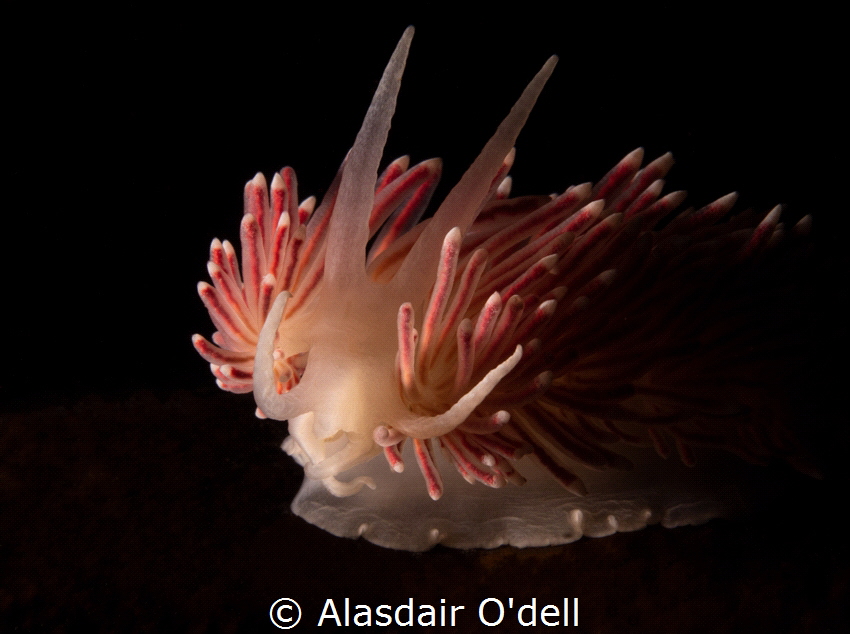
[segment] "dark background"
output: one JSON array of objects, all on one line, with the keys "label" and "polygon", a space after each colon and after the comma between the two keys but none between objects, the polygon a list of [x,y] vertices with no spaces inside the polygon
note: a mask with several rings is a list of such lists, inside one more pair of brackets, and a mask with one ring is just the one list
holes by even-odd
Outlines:
[{"label": "dark background", "polygon": [[[429,3],[355,18],[319,6],[314,13],[246,8],[155,9],[136,3],[114,10],[6,11],[3,243],[5,359],[0,374],[0,624],[23,631],[120,630],[273,631],[266,610],[277,597],[292,596],[313,616],[326,598],[398,605],[412,595],[416,602],[466,604],[466,625],[476,624],[472,609],[486,596],[532,598],[543,604],[578,595],[586,631],[717,631],[844,631],[850,582],[847,546],[833,505],[844,498],[846,346],[846,132],[839,86],[847,81],[833,15],[771,12],[757,17],[718,9],[686,12],[662,6],[649,12],[574,9],[551,14],[529,5],[474,21]],[[301,481],[300,468],[278,449],[286,425],[254,419],[251,397],[221,393],[189,342],[192,333],[214,330],[196,293],[213,236],[237,242],[244,181],[290,164],[298,173],[300,196],[322,195],[351,143],[388,57],[409,22],[417,28],[385,160],[410,152],[414,161],[442,155],[445,169],[437,200],[457,181],[538,67],[553,53],[562,58],[516,146],[515,194],[560,192],[569,184],[597,179],[628,151],[643,145],[650,159],[670,149],[677,160],[667,190],[686,188],[697,206],[737,189],[741,207],[785,204],[789,219],[814,214],[809,360],[800,373],[804,420],[832,422],[829,435],[813,442],[827,478],[816,482],[779,469],[789,494],[760,515],[677,530],[654,528],[555,548],[409,554],[333,537],[291,515],[288,506]]]}]

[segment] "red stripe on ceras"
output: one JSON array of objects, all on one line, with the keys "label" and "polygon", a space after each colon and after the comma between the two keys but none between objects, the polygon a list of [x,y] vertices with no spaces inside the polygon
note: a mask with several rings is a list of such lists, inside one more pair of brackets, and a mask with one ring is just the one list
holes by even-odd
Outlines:
[{"label": "red stripe on ceras", "polygon": [[210,250],[210,261],[227,270],[228,266],[223,250],[222,244],[216,237],[212,242]]},{"label": "red stripe on ceras", "polygon": [[384,448],[384,453],[388,463],[393,470],[393,471],[400,472],[404,470],[404,463],[401,454],[400,448],[403,443],[399,443],[396,445],[392,445]]},{"label": "red stripe on ceras", "polygon": [[592,250],[598,246],[617,229],[621,216],[609,216],[596,226],[592,231],[573,243],[574,247],[568,250],[563,260],[560,264],[561,270],[569,270],[571,264],[579,260],[583,260],[588,254]]},{"label": "red stripe on ceras", "polygon": [[319,223],[314,230],[311,224],[311,233],[309,239],[304,243],[303,252],[297,259],[299,264],[298,271],[299,275],[303,273],[306,266],[310,264],[314,258],[318,253],[319,248],[324,244],[325,237],[334,208],[333,203],[321,219]]},{"label": "red stripe on ceras", "polygon": [[572,241],[572,236],[563,225],[538,238],[492,268],[485,276],[485,283],[480,286],[473,301],[477,304],[481,302],[495,290],[515,292],[512,288],[518,284],[518,289],[526,286],[521,280],[529,274],[529,261],[533,262],[532,267],[538,263],[541,259],[563,251]]},{"label": "red stripe on ceras", "polygon": [[567,230],[577,235],[581,234],[585,229],[592,225],[600,213],[600,208],[596,205],[592,206],[586,205],[569,219],[567,226]]},{"label": "red stripe on ceras", "polygon": [[739,258],[745,258],[752,255],[764,245],[773,234],[776,227],[776,220],[779,216],[779,207],[772,209],[754,230],[750,238],[740,254]]},{"label": "red stripe on ceras", "polygon": [[433,461],[430,439],[421,440],[423,439],[414,438],[414,451],[425,481],[429,495],[432,499],[437,500],[442,496],[443,488],[441,477]]},{"label": "red stripe on ceras", "polygon": [[[586,198],[579,195],[576,187],[571,186],[565,192],[539,211],[544,212],[537,220],[537,224],[546,223],[538,230],[537,235],[542,235],[548,232],[560,224],[565,220],[564,216],[572,211],[574,207],[582,203]],[[536,216],[539,212],[535,212],[530,216]]]},{"label": "red stripe on ceras", "polygon": [[244,337],[243,331],[244,325],[233,317],[222,305],[219,294],[214,288],[205,282],[201,282],[198,286],[200,296],[216,326],[223,334],[234,342],[246,346],[255,344]]},{"label": "red stripe on ceras", "polygon": [[305,241],[304,234],[305,230],[300,226],[298,231],[290,232],[291,237],[289,240],[286,250],[285,257],[281,266],[281,272],[280,281],[282,289],[292,291],[295,273],[302,259],[301,252]]},{"label": "red stripe on ceras", "polygon": [[466,392],[466,387],[470,381],[474,365],[473,361],[474,353],[472,345],[472,337],[473,331],[470,319],[466,319],[461,322],[457,329],[457,358],[455,382],[455,394],[462,394]]},{"label": "red stripe on ceras", "polygon": [[482,345],[488,341],[495,323],[496,317],[500,314],[502,307],[501,297],[498,293],[494,293],[488,299],[484,306],[481,310],[474,330],[473,343],[473,351],[481,350]]},{"label": "red stripe on ceras", "polygon": [[450,435],[455,443],[460,447],[462,447],[465,452],[470,454],[482,464],[488,467],[492,467],[495,463],[495,457],[477,443],[472,441],[468,435],[458,432],[451,432]]},{"label": "red stripe on ceras", "polygon": [[443,445],[448,451],[454,462],[456,467],[462,467],[462,471],[472,475],[474,478],[490,487],[498,488],[504,485],[504,478],[500,475],[484,469],[473,461],[468,453],[456,441],[456,435],[451,434],[441,437],[441,441]]},{"label": "red stripe on ceras", "polygon": [[460,244],[455,240],[450,240],[448,234],[443,244],[436,282],[424,317],[420,347],[419,369],[425,382],[426,364],[434,355],[429,351],[431,339],[437,328],[452,288]]},{"label": "red stripe on ceras", "polygon": [[254,328],[251,328],[249,312],[241,291],[231,276],[226,274],[224,270],[212,263],[208,268],[208,272],[216,288],[219,292],[232,313],[243,322],[245,327],[254,332]]},{"label": "red stripe on ceras", "polygon": [[507,300],[516,295],[519,295],[529,287],[536,281],[548,274],[551,269],[548,262],[542,261],[553,256],[551,254],[532,265],[529,269],[512,284],[502,291],[502,297]]},{"label": "red stripe on ceras", "polygon": [[413,323],[413,309],[410,303],[405,303],[400,306],[397,321],[397,325],[399,356],[399,377],[401,381],[403,389],[407,392],[412,388],[415,376],[414,363],[415,347],[414,349],[415,334]]},{"label": "red stripe on ceras", "polygon": [[231,275],[238,285],[242,285],[242,279],[240,273],[240,268],[237,261],[235,249],[229,241],[225,240],[222,245],[227,261],[227,267],[221,267]]},{"label": "red stripe on ceras", "polygon": [[248,353],[224,349],[214,345],[199,335],[194,335],[192,339],[193,344],[197,352],[207,361],[218,365],[233,364],[244,364],[253,363],[254,356],[253,352]]},{"label": "red stripe on ceras", "polygon": [[283,223],[279,222],[276,227],[271,245],[270,253],[271,259],[268,265],[269,271],[279,280],[283,280],[281,266],[285,261],[285,257],[289,240],[291,223],[289,214],[287,212],[285,216],[280,216],[284,219]]},{"label": "red stripe on ceras", "polygon": [[606,206],[613,209],[614,213],[622,212],[643,192],[656,181],[664,176],[668,171],[673,162],[668,155],[662,155],[650,163],[636,174],[633,182],[626,191]]},{"label": "red stripe on ceras", "polygon": [[243,273],[245,280],[243,292],[246,303],[255,315],[259,315],[258,302],[258,294],[265,267],[265,252],[262,245],[258,224],[255,217],[251,214],[246,214],[243,218],[241,229],[241,237],[243,253],[243,262],[244,268]]},{"label": "red stripe on ceras", "polygon": [[268,193],[265,187],[261,187],[255,184],[251,180],[246,187],[245,197],[246,199],[246,213],[250,213],[254,215],[256,219],[262,244],[263,250],[267,249],[272,229],[270,225],[271,219],[268,212]]},{"label": "red stripe on ceras", "polygon": [[435,345],[438,350],[448,339],[449,334],[453,331],[468,307],[469,302],[487,262],[488,257],[485,250],[479,249],[471,255],[461,275],[459,286],[452,301]]},{"label": "red stripe on ceras", "polygon": [[298,215],[299,223],[303,222],[299,214],[297,214],[298,209],[297,192],[297,180],[294,170],[290,167],[286,167],[281,170],[280,174],[284,184],[284,190],[286,194],[282,211],[289,212],[292,221]]},{"label": "red stripe on ceras", "polygon": [[[392,240],[396,239],[411,220],[421,208],[428,196],[430,187],[433,183],[433,177],[419,184],[410,199],[396,219],[393,225],[393,229],[388,233],[388,237]],[[426,172],[431,171],[423,167],[422,170]]]},{"label": "red stripe on ceras", "polygon": [[271,203],[272,209],[272,221],[271,226],[276,227],[278,226],[280,218],[287,209],[289,194],[288,189],[285,187],[278,188],[272,187]]},{"label": "red stripe on ceras", "polygon": [[370,216],[369,224],[370,232],[374,233],[379,229],[379,225],[392,215],[394,208],[398,206],[401,201],[407,198],[407,203],[397,214],[388,227],[380,242],[372,247],[372,253],[378,254],[387,249],[398,237],[404,233],[421,213],[424,205],[429,197],[439,173],[427,164],[420,164],[407,172],[401,181],[392,184],[392,191],[387,193],[386,197],[376,196],[376,203]]},{"label": "red stripe on ceras", "polygon": [[628,156],[622,160],[598,183],[594,189],[594,200],[606,199],[627,179],[633,176],[637,171],[639,166],[629,161]]},{"label": "red stripe on ceras", "polygon": [[405,171],[400,163],[400,159],[396,159],[388,166],[381,181],[377,183],[375,194],[377,195],[391,183],[397,179]]},{"label": "red stripe on ceras", "polygon": [[488,367],[497,355],[501,354],[511,341],[510,348],[514,349],[517,341],[510,339],[521,316],[524,303],[521,297],[512,294],[503,304],[503,309],[494,328],[486,350],[476,360],[476,366],[481,367]]},{"label": "red stripe on ceras", "polygon": [[492,433],[488,434],[477,435],[475,441],[488,451],[494,454],[499,455],[509,460],[517,460],[530,453],[533,449],[528,443],[521,440],[508,439],[503,436]]},{"label": "red stripe on ceras", "polygon": [[[668,194],[653,203],[650,207],[645,210],[632,212],[631,209],[624,218],[629,219],[634,218],[639,212],[640,228],[649,229],[653,227],[655,223],[673,211],[682,203],[685,198],[685,192],[681,191],[676,191]],[[675,218],[667,228],[670,229],[677,220]]]},{"label": "red stripe on ceras", "polygon": [[655,202],[663,187],[663,181],[656,180],[633,202],[627,207],[623,206],[617,209],[617,211],[623,211],[626,218],[630,217],[641,212]]},{"label": "red stripe on ceras", "polygon": [[[396,207],[409,190],[421,176],[423,169],[419,166],[404,173],[400,168],[395,162],[387,169],[386,177],[375,191],[375,203],[369,217],[369,226],[372,231],[377,229],[376,225],[390,214],[389,210]],[[403,173],[405,175],[402,180],[395,182]]]},{"label": "red stripe on ceras", "polygon": [[735,202],[735,197],[727,197],[725,196],[705,206],[689,216],[683,218],[685,231],[692,230],[703,224],[709,224],[721,219],[724,215],[730,211]]},{"label": "red stripe on ceras", "polygon": [[513,148],[503,160],[503,161],[498,171],[491,182],[489,190],[492,190],[500,185],[512,166],[515,158],[515,150]]},{"label": "red stripe on ceras", "polygon": [[524,345],[523,357],[528,352],[525,348],[525,344],[535,330],[548,321],[554,313],[557,305],[556,300],[549,299],[543,302],[524,320],[518,328],[514,336],[514,341]]},{"label": "red stripe on ceras", "polygon": [[270,308],[273,299],[272,296],[276,281],[273,275],[268,275],[263,278],[258,293],[258,301],[259,317],[261,322],[264,322]]}]

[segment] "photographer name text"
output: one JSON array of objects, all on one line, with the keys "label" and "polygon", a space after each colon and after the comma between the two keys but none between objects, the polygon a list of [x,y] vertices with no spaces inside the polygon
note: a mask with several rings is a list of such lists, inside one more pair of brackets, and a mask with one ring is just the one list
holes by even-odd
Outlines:
[{"label": "photographer name text", "polygon": [[410,597],[406,603],[396,605],[382,604],[376,606],[355,602],[346,597],[342,602],[327,598],[317,622],[318,627],[366,627],[379,626],[462,627],[464,619],[476,618],[486,626],[496,627],[516,624],[525,627],[561,627],[578,625],[578,598],[564,598],[556,603],[544,603],[535,598],[523,603],[512,598],[502,599],[491,597],[482,600],[475,609],[469,610],[463,605],[448,605],[443,598],[438,605],[417,603]]}]

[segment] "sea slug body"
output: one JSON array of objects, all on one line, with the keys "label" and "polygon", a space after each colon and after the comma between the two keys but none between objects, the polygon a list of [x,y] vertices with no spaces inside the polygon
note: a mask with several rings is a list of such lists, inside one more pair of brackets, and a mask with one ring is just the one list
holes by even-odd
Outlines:
[{"label": "sea slug body", "polygon": [[699,522],[726,513],[761,487],[758,465],[776,457],[798,462],[798,448],[771,399],[780,367],[782,320],[773,309],[782,299],[784,275],[812,222],[808,216],[786,229],[778,206],[766,214],[733,213],[734,193],[701,208],[679,211],[685,192],[663,193],[664,177],[674,162],[668,153],[643,166],[643,150],[632,151],[597,183],[572,186],[559,195],[510,197],[514,143],[557,60],[547,60],[478,157],[430,218],[422,219],[442,170],[436,158],[412,166],[405,156],[378,172],[413,32],[409,27],[393,53],[354,144],[320,205],[311,197],[299,203],[295,173],[289,167],[274,175],[270,189],[261,173],[247,183],[241,233],[241,267],[232,244],[213,240],[208,268],[212,284],[201,282],[198,289],[217,330],[210,341],[196,334],[192,341],[224,390],[255,395],[259,415],[290,422],[283,449],[304,467],[305,482],[292,507],[297,514],[339,536],[362,537],[389,547],[421,551],[439,543],[460,547],[526,546],[562,543],[660,522],[668,526]]}]

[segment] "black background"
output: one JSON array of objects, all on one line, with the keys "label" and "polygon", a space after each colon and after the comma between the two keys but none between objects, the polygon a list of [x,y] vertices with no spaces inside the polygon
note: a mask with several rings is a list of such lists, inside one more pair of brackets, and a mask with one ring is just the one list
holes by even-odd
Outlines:
[{"label": "black background", "polygon": [[848,554],[831,501],[846,498],[839,465],[847,433],[819,443],[828,479],[821,482],[788,475],[789,497],[750,519],[669,531],[657,528],[549,549],[458,552],[440,548],[419,556],[332,537],[291,515],[287,507],[300,482],[300,469],[278,450],[286,425],[253,418],[251,397],[220,393],[189,339],[213,330],[194,287],[206,274],[207,247],[214,236],[237,242],[244,181],[290,164],[299,175],[300,197],[322,194],[350,145],[395,41],[410,22],[417,28],[385,160],[407,153],[416,161],[441,155],[445,170],[437,200],[460,177],[537,68],[554,52],[561,60],[517,144],[514,193],[548,193],[599,177],[628,151],[643,145],[650,159],[670,149],[677,160],[667,189],[687,188],[695,205],[737,189],[741,207],[785,204],[789,219],[814,214],[810,366],[806,370],[807,419],[845,424],[840,398],[846,379],[846,181],[844,74],[834,15],[682,10],[662,5],[650,11],[570,8],[555,15],[528,5],[473,20],[429,2],[349,17],[323,6],[309,12],[288,7],[159,9],[139,4],[104,10],[24,11],[12,6],[6,16],[3,243],[5,356],[0,381],[0,621],[25,630],[270,630],[267,608],[279,596],[295,597],[312,616],[326,598],[395,604],[405,601],[466,604],[469,627],[477,602],[489,596],[531,598],[544,603],[578,595],[586,630],[704,630],[839,631],[847,622]]}]

